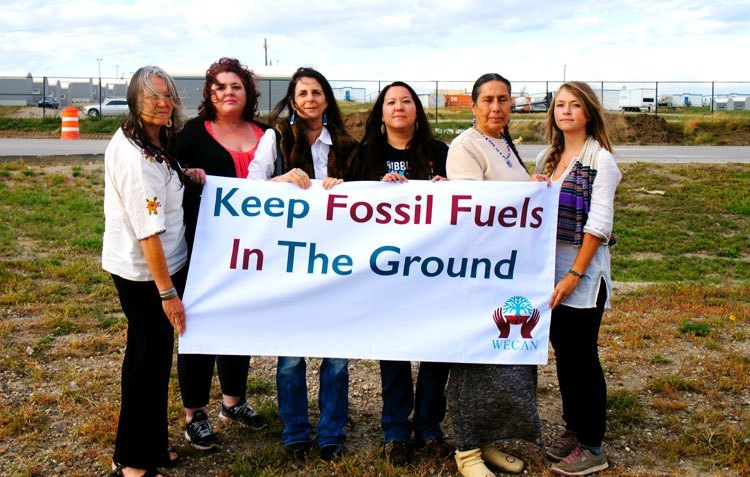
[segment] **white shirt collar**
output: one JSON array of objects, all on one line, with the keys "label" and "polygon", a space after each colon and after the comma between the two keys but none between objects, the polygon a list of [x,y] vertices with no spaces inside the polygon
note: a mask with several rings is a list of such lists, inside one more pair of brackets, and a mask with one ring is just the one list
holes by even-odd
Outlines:
[{"label": "white shirt collar", "polygon": [[327,128],[323,125],[320,136],[317,138],[316,142],[321,142],[328,145],[332,145],[332,141],[330,133]]}]

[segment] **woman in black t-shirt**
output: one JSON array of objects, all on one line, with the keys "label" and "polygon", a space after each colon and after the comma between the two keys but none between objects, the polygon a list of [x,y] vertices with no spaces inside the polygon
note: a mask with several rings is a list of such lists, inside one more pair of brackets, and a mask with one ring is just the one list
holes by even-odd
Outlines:
[{"label": "woman in black t-shirt", "polygon": [[[355,180],[380,180],[390,182],[404,182],[408,180],[444,180],[448,148],[446,144],[434,138],[420,100],[414,90],[404,82],[394,82],[384,88],[378,97],[367,121],[365,135],[356,166]],[[445,363],[420,362],[415,393],[412,378],[411,363],[406,361],[380,361],[383,404],[381,423],[384,432],[385,456],[394,465],[403,466],[409,463],[412,453],[411,437],[413,432],[414,442],[418,447],[425,447],[429,453],[447,456],[454,450],[444,442],[440,424],[445,415],[446,401],[444,390],[448,377],[450,365]],[[413,411],[413,419],[408,420]]]},{"label": "woman in black t-shirt", "polygon": [[357,165],[357,179],[364,180],[405,181],[409,179],[434,180],[442,180],[446,177],[445,167],[448,145],[434,138],[421,102],[415,91],[408,84],[397,81],[385,87],[378,97],[368,118]]}]

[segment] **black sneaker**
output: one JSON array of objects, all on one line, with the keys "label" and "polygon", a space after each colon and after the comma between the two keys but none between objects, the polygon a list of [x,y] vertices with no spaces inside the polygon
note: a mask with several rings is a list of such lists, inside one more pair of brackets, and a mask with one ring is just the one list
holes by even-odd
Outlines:
[{"label": "black sneaker", "polygon": [[320,447],[320,458],[324,461],[328,462],[341,459],[343,454],[343,450],[341,445],[333,444],[328,445]]},{"label": "black sneaker", "polygon": [[222,402],[222,409],[219,416],[221,418],[235,421],[240,423],[253,430],[258,431],[265,429],[267,427],[267,423],[265,419],[251,408],[248,406],[247,401],[243,401],[243,402],[232,407],[228,408]]},{"label": "black sneaker", "polygon": [[407,466],[411,461],[412,456],[411,447],[408,442],[398,441],[390,441],[384,444],[384,453],[386,458],[393,466],[402,467]]},{"label": "black sneaker", "polygon": [[184,434],[186,439],[190,442],[192,446],[200,450],[209,450],[219,448],[220,444],[212,430],[206,413],[199,409],[194,415],[191,421],[187,426]]}]

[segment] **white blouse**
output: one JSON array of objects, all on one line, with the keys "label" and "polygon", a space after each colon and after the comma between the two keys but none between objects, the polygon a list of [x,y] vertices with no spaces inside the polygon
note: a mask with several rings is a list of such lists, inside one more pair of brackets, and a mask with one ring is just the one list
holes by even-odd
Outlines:
[{"label": "white blouse", "polygon": [[154,235],[159,235],[170,275],[180,270],[187,262],[187,250],[182,202],[184,189],[176,173],[164,162],[159,162],[134,145],[119,128],[105,150],[105,173],[104,202],[105,228],[103,240],[102,265],[106,271],[132,281],[152,281],[152,277],[139,241]]},{"label": "white blouse", "polygon": [[[607,244],[612,232],[614,213],[613,203],[616,189],[622,177],[613,155],[605,149],[600,149],[598,158],[597,174],[593,182],[590,208],[587,221],[584,225],[584,231],[601,239],[601,243],[573,293],[561,303],[572,308],[595,308],[602,280],[608,290],[604,309],[610,309],[610,298],[612,294],[612,286],[609,248]],[[569,242],[557,240],[556,247],[555,284],[567,275],[580,249]],[[561,176],[555,182],[562,182],[570,172],[575,162],[573,159]],[[537,156],[537,163],[545,157],[546,149]]]},{"label": "white blouse", "polygon": [[[276,146],[276,131],[272,128],[268,128],[264,134],[259,143],[256,151],[254,160],[249,163],[248,170],[248,179],[256,179],[265,180],[269,179],[273,176],[275,169],[276,155],[277,151]],[[328,159],[330,148],[332,144],[330,133],[324,125],[320,135],[311,147],[315,175],[315,179],[324,179],[327,175]]]}]

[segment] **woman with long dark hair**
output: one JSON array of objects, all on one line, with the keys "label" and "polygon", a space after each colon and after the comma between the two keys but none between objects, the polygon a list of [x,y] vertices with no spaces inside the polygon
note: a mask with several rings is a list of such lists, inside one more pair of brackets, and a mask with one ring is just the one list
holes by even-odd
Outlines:
[{"label": "woman with long dark hair", "polygon": [[[235,58],[221,58],[208,68],[203,91],[203,100],[199,108],[199,116],[188,121],[177,136],[177,156],[182,166],[202,168],[208,174],[216,176],[246,178],[249,164],[253,161],[261,137],[268,126],[255,120],[259,95],[255,86],[255,75]],[[246,393],[250,356],[185,354],[178,354],[178,373],[186,421],[185,436],[192,446],[201,450],[207,450],[220,446],[208,420],[208,407],[212,377],[216,366],[222,393],[222,406],[219,418],[235,421],[253,430],[261,430],[267,426],[266,420],[248,405]],[[184,197],[186,236],[189,253],[192,249],[201,197],[201,187],[188,187]]]},{"label": "woman with long dark hair", "polygon": [[615,193],[622,176],[615,161],[598,97],[588,84],[576,81],[563,84],[556,93],[547,120],[547,138],[551,146],[540,153],[537,159],[536,173],[541,174],[540,180],[561,182],[558,218],[555,276],[555,285],[550,302],[552,310],[550,340],[555,352],[557,372],[562,400],[565,431],[547,451],[549,457],[559,462],[552,467],[552,472],[567,476],[588,475],[606,469],[609,464],[601,446],[606,426],[606,384],[598,353],[598,335],[604,310],[609,309],[612,292],[609,245],[613,242],[612,235]]},{"label": "woman with long dark hair", "polygon": [[[266,131],[256,154],[256,160],[250,164],[248,178],[292,182],[304,188],[309,187],[311,178],[323,180],[325,189],[352,175],[358,142],[348,133],[330,84],[322,74],[313,68],[303,67],[297,70],[291,79],[285,96],[277,103],[269,118],[273,128]],[[276,154],[280,149],[281,157]]]},{"label": "woman with long dark hair", "polygon": [[425,112],[418,95],[407,83],[397,81],[384,87],[376,100],[368,117],[359,157],[355,165],[360,179],[394,181],[404,181],[410,178],[424,180],[441,180],[445,178],[445,163],[448,149],[447,145],[434,137]]},{"label": "woman with long dark hair", "polygon": [[[493,442],[511,438],[521,438],[534,442],[540,440],[541,426],[536,405],[537,366],[515,365],[458,364],[453,363],[447,389],[449,413],[457,446],[456,457],[459,472],[465,477],[485,477],[495,475],[487,468],[486,463],[508,473],[520,473],[524,467],[523,461],[494,448]],[[446,167],[449,180],[529,181],[529,176],[510,137],[508,129],[511,106],[511,83],[494,72],[479,77],[473,86],[471,107],[476,123],[456,138],[450,146]]]},{"label": "woman with long dark hair", "polygon": [[[365,135],[357,164],[359,179],[392,182],[404,182],[408,180],[424,180],[439,181],[445,178],[445,166],[448,150],[447,144],[434,138],[422,104],[417,94],[408,84],[398,81],[384,87],[375,102],[366,123]],[[404,466],[410,462],[412,455],[411,439],[413,434],[415,445],[431,453],[445,457],[454,450],[444,442],[441,425],[446,409],[445,386],[450,368],[448,363],[423,362],[419,364],[415,393],[410,361],[380,361],[383,406],[380,423],[384,433],[384,454],[393,465]]]},{"label": "woman with long dark hair", "polygon": [[156,467],[172,465],[177,457],[168,447],[168,423],[167,419],[168,385],[171,368],[175,330],[182,335],[185,328],[185,311],[180,298],[185,286],[187,253],[184,230],[182,201],[185,183],[193,179],[202,183],[206,177],[201,170],[183,171],[174,157],[174,136],[180,125],[180,100],[173,79],[159,67],[149,66],[138,69],[130,82],[127,93],[129,114],[110,142],[105,153],[105,195],[104,199],[105,229],[103,240],[102,265],[111,275],[118,292],[123,311],[128,321],[127,340],[122,369],[121,404],[111,476],[161,476]]},{"label": "woman with long dark hair", "polygon": [[[312,179],[322,179],[324,188],[329,189],[351,175],[358,144],[349,134],[344,124],[330,84],[321,73],[311,68],[299,68],[292,77],[286,94],[273,111],[269,119],[275,128],[267,131],[262,138],[254,161],[250,163],[248,178],[255,179],[291,182],[302,188],[310,187]],[[279,357],[276,378],[277,382],[279,414],[284,424],[282,441],[290,455],[301,460],[312,447],[313,437],[309,417],[305,357]],[[348,418],[348,359],[323,358],[320,368],[320,389],[318,399],[320,417],[317,427],[317,439],[322,460],[333,460],[341,455],[346,436],[345,428]]]}]

